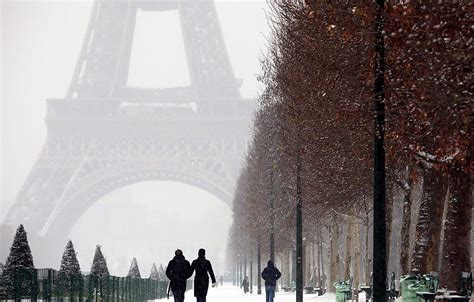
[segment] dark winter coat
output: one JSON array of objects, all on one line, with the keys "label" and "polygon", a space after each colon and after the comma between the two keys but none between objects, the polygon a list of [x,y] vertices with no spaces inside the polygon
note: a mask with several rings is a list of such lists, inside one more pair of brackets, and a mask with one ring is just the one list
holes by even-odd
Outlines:
[{"label": "dark winter coat", "polygon": [[245,293],[247,293],[249,290],[249,282],[248,278],[244,278],[242,282],[242,286],[240,287],[243,287]]},{"label": "dark winter coat", "polygon": [[186,282],[188,278],[192,275],[191,267],[189,261],[186,260],[184,256],[175,256],[169,263],[166,270],[166,275],[170,281],[170,287],[173,292],[184,292],[186,289]]},{"label": "dark winter coat", "polygon": [[194,279],[194,293],[195,297],[202,297],[207,296],[208,289],[209,285],[209,276],[211,277],[212,283],[216,283],[216,281],[212,266],[209,260],[205,259],[205,257],[199,257],[192,262],[191,269],[196,272]]},{"label": "dark winter coat", "polygon": [[276,282],[281,276],[281,274],[279,270],[275,267],[274,266],[272,261],[269,261],[267,267],[263,270],[261,275],[262,277],[265,281],[265,286],[276,286]]}]

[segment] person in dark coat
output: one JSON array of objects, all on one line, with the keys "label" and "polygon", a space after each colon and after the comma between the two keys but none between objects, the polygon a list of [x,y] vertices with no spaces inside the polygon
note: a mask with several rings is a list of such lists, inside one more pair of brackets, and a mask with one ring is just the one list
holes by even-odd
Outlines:
[{"label": "person in dark coat", "polygon": [[170,281],[170,286],[175,302],[183,302],[186,289],[186,282],[189,277],[191,277],[192,273],[191,267],[189,262],[185,258],[182,251],[179,249],[175,251],[175,256],[169,263],[166,270],[166,275]]},{"label": "person in dark coat", "polygon": [[273,302],[275,294],[276,282],[281,276],[281,274],[279,270],[275,267],[273,261],[269,260],[267,266],[262,272],[261,275],[264,280],[265,280],[266,298],[266,302]]},{"label": "person in dark coat", "polygon": [[249,292],[249,280],[247,276],[245,276],[242,282],[241,288],[242,287],[244,291],[244,295],[245,294]]},{"label": "person in dark coat", "polygon": [[212,267],[211,262],[205,258],[205,249],[200,249],[198,253],[198,258],[192,262],[191,267],[192,272],[195,271],[194,284],[194,293],[197,302],[205,302],[208,290],[209,284],[209,275],[212,281],[212,286],[215,287],[216,285],[216,279]]}]

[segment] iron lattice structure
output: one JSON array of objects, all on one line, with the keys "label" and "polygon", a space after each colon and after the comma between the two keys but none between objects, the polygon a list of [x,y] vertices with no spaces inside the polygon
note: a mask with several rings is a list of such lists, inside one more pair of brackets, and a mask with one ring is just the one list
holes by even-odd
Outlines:
[{"label": "iron lattice structure", "polygon": [[[249,138],[249,127],[256,100],[241,98],[237,81],[231,68],[213,1],[136,1],[96,0],[81,51],[67,95],[64,99],[47,99],[47,139],[41,152],[7,217],[7,225],[22,223],[30,230],[38,233],[47,242],[58,242],[62,246],[73,225],[87,208],[105,194],[126,185],[149,180],[171,180],[197,186],[217,196],[230,205],[238,173]],[[191,83],[189,86],[163,89],[143,89],[126,86],[137,10],[178,10],[180,18]]]}]

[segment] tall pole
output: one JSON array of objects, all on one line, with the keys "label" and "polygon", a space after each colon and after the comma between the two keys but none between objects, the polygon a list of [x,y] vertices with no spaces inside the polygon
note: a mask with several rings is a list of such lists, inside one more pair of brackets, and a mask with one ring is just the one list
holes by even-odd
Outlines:
[{"label": "tall pole", "polygon": [[270,260],[274,262],[275,256],[275,243],[274,239],[275,217],[275,211],[274,190],[274,178],[273,163],[271,168],[270,175],[270,220],[271,218],[270,225]]},{"label": "tall pole", "polygon": [[[296,178],[296,302],[303,302],[303,247],[302,224],[302,200],[301,177],[301,165],[300,150],[297,149]],[[296,147],[299,149],[299,143]]]},{"label": "tall pole", "polygon": [[260,275],[262,270],[261,267],[261,246],[260,239],[258,240],[257,251],[257,294],[260,295],[261,295],[261,275]]},{"label": "tall pole", "polygon": [[373,241],[373,302],[386,302],[386,279],[387,275],[386,252],[386,228],[385,213],[386,209],[385,194],[385,157],[384,140],[385,128],[384,87],[385,60],[384,55],[385,47],[384,42],[384,0],[376,0],[375,15],[375,59],[374,104],[374,185],[373,226]]}]

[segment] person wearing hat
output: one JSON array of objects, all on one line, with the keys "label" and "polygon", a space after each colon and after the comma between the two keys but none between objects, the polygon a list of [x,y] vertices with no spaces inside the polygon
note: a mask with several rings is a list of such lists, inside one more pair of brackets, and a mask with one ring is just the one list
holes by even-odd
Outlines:
[{"label": "person wearing hat", "polygon": [[266,298],[266,302],[273,302],[275,294],[276,282],[281,276],[281,274],[279,270],[275,267],[273,261],[269,260],[266,268],[262,271],[261,276],[265,281]]},{"label": "person wearing hat", "polygon": [[181,249],[176,249],[174,258],[169,262],[166,271],[166,275],[170,281],[169,287],[172,291],[175,302],[183,302],[186,289],[186,282],[189,277],[191,277],[192,273],[191,267],[189,261],[186,260]]},{"label": "person wearing hat", "polygon": [[216,287],[216,279],[212,267],[211,262],[205,258],[205,250],[201,248],[198,252],[198,258],[192,262],[191,267],[191,271],[194,272],[195,270],[194,285],[194,293],[197,302],[206,302],[206,298],[208,290],[209,284],[209,275],[212,281],[212,287]]}]

